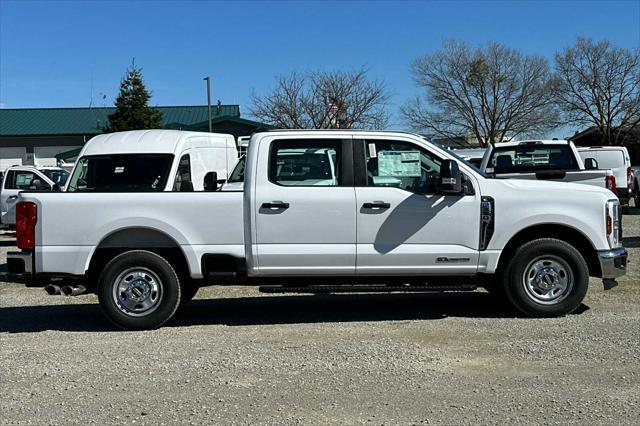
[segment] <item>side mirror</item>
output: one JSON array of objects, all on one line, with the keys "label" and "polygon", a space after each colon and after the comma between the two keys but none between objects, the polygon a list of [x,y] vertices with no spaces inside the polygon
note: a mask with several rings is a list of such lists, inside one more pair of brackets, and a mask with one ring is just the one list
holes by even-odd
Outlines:
[{"label": "side mirror", "polygon": [[218,187],[218,185],[217,172],[213,171],[206,173],[203,184],[204,190],[205,191],[210,191],[208,192],[217,191]]},{"label": "side mirror", "polygon": [[586,158],[584,161],[584,165],[586,170],[591,170],[598,169],[598,165],[597,160],[596,160],[593,158]]},{"label": "side mirror", "polygon": [[462,194],[462,188],[461,175],[458,164],[455,160],[442,160],[440,171],[440,192],[444,194],[457,195]]}]

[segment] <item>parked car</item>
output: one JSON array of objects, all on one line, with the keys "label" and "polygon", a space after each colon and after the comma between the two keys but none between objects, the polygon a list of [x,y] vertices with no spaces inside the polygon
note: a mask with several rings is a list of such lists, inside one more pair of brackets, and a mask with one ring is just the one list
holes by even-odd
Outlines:
[{"label": "parked car", "polygon": [[[115,156],[106,151],[103,135],[88,141],[74,170],[67,194],[22,193],[18,205],[17,244],[21,251],[8,253],[9,272],[23,274],[29,285],[46,286],[47,292],[73,295],[88,291],[97,293],[102,310],[110,320],[124,329],[147,329],[162,326],[202,285],[225,284],[260,286],[260,291],[272,293],[296,292],[467,291],[483,286],[507,299],[524,315],[543,317],[565,315],[578,307],[586,293],[590,276],[602,278],[605,289],[615,286],[615,278],[626,272],[627,253],[622,244],[620,204],[610,191],[593,186],[543,181],[493,179],[420,136],[406,133],[374,131],[312,131],[290,130],[253,134],[246,159],[243,191],[226,192],[204,185],[211,192],[155,192],[183,181],[182,144],[189,133],[156,131],[115,133],[108,136],[120,147],[135,146],[139,155],[164,156],[158,165],[150,163],[136,174],[137,192],[94,193],[104,185],[111,185],[112,173],[126,173],[127,166],[110,163],[108,168],[94,158]],[[190,166],[203,168],[195,155]],[[80,186],[79,176],[94,176]],[[68,222],[69,206],[73,206],[74,220]]]},{"label": "parked car", "polygon": [[481,171],[491,176],[499,178],[510,178],[548,180],[584,184],[606,188],[614,192],[616,187],[616,180],[611,170],[598,170],[596,160],[588,157],[583,161],[573,143],[565,140],[534,140],[499,143],[487,148],[480,167]]},{"label": "parked car", "polygon": [[611,170],[615,179],[616,184],[614,192],[618,197],[623,205],[628,205],[631,196],[633,185],[633,180],[630,157],[627,148],[623,146],[596,146],[592,147],[584,147],[578,148],[579,155],[584,160],[588,158],[592,158],[596,161],[598,169]]},{"label": "parked car", "polygon": [[19,192],[26,190],[55,191],[60,191],[64,186],[70,173],[61,168],[55,167],[13,166],[5,170],[0,191],[0,201],[1,223],[6,226],[11,226],[15,225],[15,206],[18,199]]}]

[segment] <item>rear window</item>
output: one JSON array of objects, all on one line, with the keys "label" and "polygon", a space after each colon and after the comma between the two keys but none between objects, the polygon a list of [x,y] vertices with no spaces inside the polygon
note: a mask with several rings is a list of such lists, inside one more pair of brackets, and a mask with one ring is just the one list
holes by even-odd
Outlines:
[{"label": "rear window", "polygon": [[623,167],[625,163],[624,158],[623,152],[619,150],[589,150],[585,151],[580,151],[580,155],[583,160],[587,158],[592,158],[596,159],[599,169],[609,169]]},{"label": "rear window", "polygon": [[[536,145],[522,145],[500,148],[495,148],[490,157],[487,167],[487,173],[505,173],[534,172],[542,170],[578,170],[579,167],[571,149],[568,145],[546,145],[538,144]],[[489,170],[491,167],[493,171]]]},{"label": "rear window", "polygon": [[117,155],[91,156],[81,158],[75,168],[68,187],[67,192],[149,192],[164,191],[173,161],[173,154],[119,154]]}]

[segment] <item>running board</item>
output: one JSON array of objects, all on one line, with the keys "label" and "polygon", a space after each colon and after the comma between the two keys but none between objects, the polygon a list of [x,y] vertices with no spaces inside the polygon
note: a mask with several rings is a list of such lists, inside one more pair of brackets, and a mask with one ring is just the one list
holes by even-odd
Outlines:
[{"label": "running board", "polygon": [[477,289],[476,284],[464,284],[460,285],[321,285],[297,286],[263,286],[259,287],[259,291],[263,293],[348,293],[403,292],[432,292],[455,291],[473,291]]}]

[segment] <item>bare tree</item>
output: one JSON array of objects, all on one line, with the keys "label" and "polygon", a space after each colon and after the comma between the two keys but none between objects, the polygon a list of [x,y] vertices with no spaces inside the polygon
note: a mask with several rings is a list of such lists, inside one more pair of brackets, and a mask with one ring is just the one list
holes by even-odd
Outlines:
[{"label": "bare tree", "polygon": [[555,55],[556,72],[558,77],[556,93],[567,123],[582,125],[595,126],[602,136],[602,143],[606,145],[622,143],[624,136],[632,133],[640,123],[640,50],[631,50],[612,46],[609,41],[603,40],[596,43],[589,39],[579,37],[574,45]]},{"label": "bare tree", "polygon": [[467,43],[456,41],[445,41],[442,49],[433,54],[418,58],[412,64],[411,70],[416,84],[425,91],[401,107],[401,113],[410,127],[417,131],[446,137],[467,136],[475,137],[482,146],[520,135],[531,135],[550,130],[558,125],[558,117],[553,100],[553,78],[547,61],[541,57],[524,55],[520,52],[497,43],[489,43],[485,48],[471,48]]},{"label": "bare tree", "polygon": [[264,96],[252,94],[251,114],[259,120],[280,128],[320,129],[335,128],[355,128],[378,129],[384,128],[388,122],[388,114],[385,108],[390,98],[382,81],[367,79],[366,70],[362,69],[354,72],[337,71],[333,72],[317,71],[303,74],[295,72],[287,76],[278,76],[275,89]]}]

